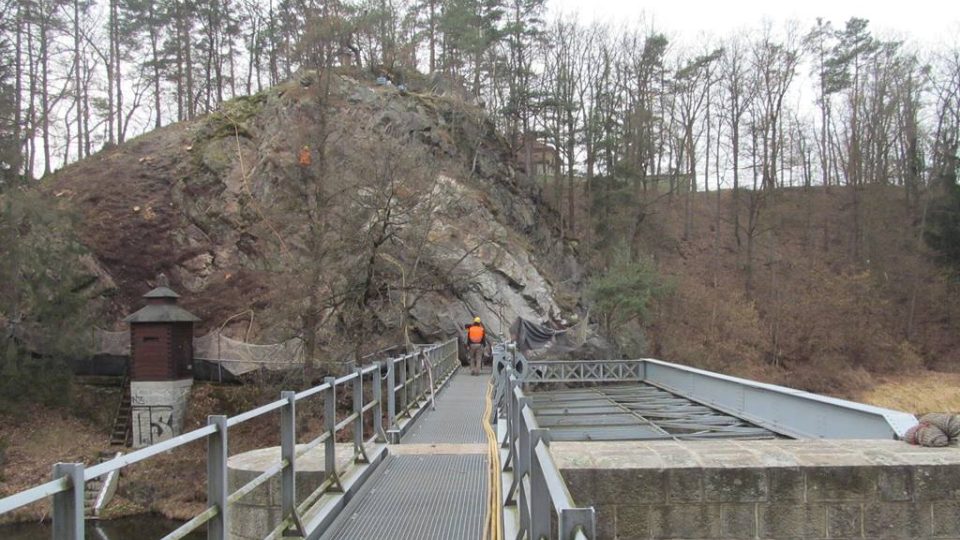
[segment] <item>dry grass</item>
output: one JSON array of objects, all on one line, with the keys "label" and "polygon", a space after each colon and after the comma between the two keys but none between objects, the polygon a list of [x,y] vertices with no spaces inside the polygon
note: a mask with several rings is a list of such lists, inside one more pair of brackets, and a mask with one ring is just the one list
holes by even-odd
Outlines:
[{"label": "dry grass", "polygon": [[882,377],[874,387],[864,391],[857,396],[858,400],[875,405],[909,412],[920,415],[930,412],[960,412],[960,373],[948,373],[932,371],[926,371],[907,375]]},{"label": "dry grass", "polygon": [[[66,411],[49,409],[38,406],[28,406],[21,409],[18,414],[0,416],[0,433],[6,444],[4,463],[0,463],[0,498],[51,479],[53,465],[58,462],[95,462],[98,450],[107,448],[109,443],[108,433],[90,421],[77,418]],[[12,521],[43,518],[48,512],[47,504],[38,503],[2,517],[2,521]]]}]

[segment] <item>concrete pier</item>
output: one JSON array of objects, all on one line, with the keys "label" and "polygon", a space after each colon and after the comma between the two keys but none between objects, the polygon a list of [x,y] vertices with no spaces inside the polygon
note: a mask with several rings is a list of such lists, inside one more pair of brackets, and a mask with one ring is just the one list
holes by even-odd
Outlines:
[{"label": "concrete pier", "polygon": [[960,448],[931,449],[912,446],[902,442],[878,440],[780,440],[752,441],[553,442],[550,449],[577,505],[596,507],[599,539],[642,539],[678,538],[693,539],[751,538],[791,539],[864,538],[960,538]]},{"label": "concrete pier", "polygon": [[[260,540],[267,536],[279,523],[281,514],[280,475],[276,475],[232,506],[230,525],[232,537],[239,540]],[[228,488],[231,493],[257,477],[270,467],[280,462],[280,447],[271,447],[251,451],[233,456],[228,461]],[[321,445],[297,459],[296,484],[297,494],[296,501],[302,501],[321,485],[324,479],[324,447]],[[353,444],[336,444],[337,470],[344,470],[353,460]]]}]

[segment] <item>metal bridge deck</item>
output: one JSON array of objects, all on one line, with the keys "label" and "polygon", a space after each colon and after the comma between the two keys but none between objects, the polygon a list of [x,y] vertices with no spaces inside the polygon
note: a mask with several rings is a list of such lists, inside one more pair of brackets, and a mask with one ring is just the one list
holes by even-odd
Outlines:
[{"label": "metal bridge deck", "polygon": [[427,411],[417,422],[363,489],[346,507],[323,540],[476,539],[482,535],[487,485],[487,457],[484,433],[481,425],[488,374],[473,377],[462,369],[437,396],[436,410]]},{"label": "metal bridge deck", "polygon": [[745,438],[750,439],[765,439],[778,437],[775,433],[737,417],[708,407],[681,396],[646,383],[635,383],[627,385],[531,392],[532,406],[540,426],[551,429],[551,439],[559,441],[673,440],[721,439]]},{"label": "metal bridge deck", "polygon": [[412,427],[410,431],[402,440],[403,444],[446,443],[482,443],[486,441],[481,423],[484,409],[484,399],[489,379],[488,373],[478,376],[471,376],[462,369],[437,397],[437,406],[435,410],[428,410]]}]

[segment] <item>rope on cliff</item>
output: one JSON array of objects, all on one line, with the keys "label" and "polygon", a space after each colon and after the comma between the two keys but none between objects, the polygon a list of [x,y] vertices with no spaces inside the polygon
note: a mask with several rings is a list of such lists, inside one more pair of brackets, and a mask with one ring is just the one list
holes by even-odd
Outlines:
[{"label": "rope on cliff", "polygon": [[250,199],[251,204],[262,221],[276,237],[280,243],[281,249],[288,256],[290,253],[282,236],[267,218],[253,196],[248,183],[248,175],[245,169],[240,143],[238,123],[231,117],[224,112],[224,115],[234,128],[239,163],[241,171],[241,177],[244,188],[244,190]]}]

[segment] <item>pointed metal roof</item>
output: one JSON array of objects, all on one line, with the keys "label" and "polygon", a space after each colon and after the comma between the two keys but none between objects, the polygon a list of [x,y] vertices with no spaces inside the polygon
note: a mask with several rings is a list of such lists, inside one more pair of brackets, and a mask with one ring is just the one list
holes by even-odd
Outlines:
[{"label": "pointed metal roof", "polygon": [[145,294],[144,298],[153,300],[160,299],[171,299],[173,302],[150,302],[142,308],[124,319],[127,323],[163,323],[196,322],[200,321],[200,319],[176,304],[176,299],[180,297],[176,292],[162,285]]},{"label": "pointed metal roof", "polygon": [[181,298],[176,292],[169,288],[165,286],[160,286],[150,291],[142,296],[145,298]]},{"label": "pointed metal roof", "polygon": [[148,305],[125,318],[124,321],[130,323],[182,322],[198,322],[200,319],[184,309],[175,305]]}]

